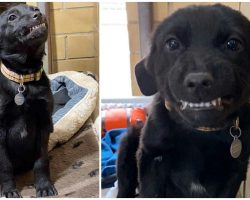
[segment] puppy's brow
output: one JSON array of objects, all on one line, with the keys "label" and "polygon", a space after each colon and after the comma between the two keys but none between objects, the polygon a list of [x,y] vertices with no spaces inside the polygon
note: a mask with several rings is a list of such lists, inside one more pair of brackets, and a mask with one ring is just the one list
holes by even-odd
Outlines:
[{"label": "puppy's brow", "polygon": [[35,10],[40,11],[38,7],[31,7],[32,12],[33,11],[37,11]]},{"label": "puppy's brow", "polygon": [[180,39],[185,41],[186,42],[187,42],[186,39],[187,41],[188,36],[190,33],[188,26],[174,26],[170,28],[169,28],[166,33],[167,36],[172,36],[174,35]]},{"label": "puppy's brow", "polygon": [[220,29],[217,34],[216,37],[216,41],[220,42],[224,42],[226,40],[230,37],[236,38],[243,41],[243,43],[246,39],[244,35],[241,31],[240,29],[235,28],[231,28],[229,29]]},{"label": "puppy's brow", "polygon": [[19,10],[18,10],[14,8],[10,10],[9,11],[7,14],[13,14],[11,13],[20,14]]},{"label": "puppy's brow", "polygon": [[180,27],[176,27],[171,29],[166,33],[169,34],[174,34],[178,36],[179,35],[186,35],[187,34],[187,30],[184,28]]}]

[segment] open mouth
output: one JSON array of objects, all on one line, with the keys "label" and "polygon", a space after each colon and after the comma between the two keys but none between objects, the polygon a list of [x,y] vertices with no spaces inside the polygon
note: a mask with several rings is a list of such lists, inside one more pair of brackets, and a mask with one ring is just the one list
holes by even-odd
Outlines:
[{"label": "open mouth", "polygon": [[203,102],[195,103],[182,100],[180,100],[180,109],[183,110],[193,110],[197,111],[206,110],[216,110],[220,111],[224,109],[224,105],[226,104],[230,104],[232,102],[232,98],[226,97],[223,98],[219,97],[217,98],[207,102]]},{"label": "open mouth", "polygon": [[36,30],[42,27],[46,27],[45,23],[40,23],[42,24],[36,25],[34,26],[29,28],[29,33],[28,34],[35,30]]}]

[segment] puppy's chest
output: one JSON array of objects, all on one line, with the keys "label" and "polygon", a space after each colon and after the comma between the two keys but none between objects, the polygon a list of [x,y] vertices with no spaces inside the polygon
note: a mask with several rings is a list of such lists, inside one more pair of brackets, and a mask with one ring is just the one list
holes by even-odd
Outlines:
[{"label": "puppy's chest", "polygon": [[15,96],[19,91],[6,92],[0,95],[0,116],[1,120],[0,123],[2,127],[4,126],[9,132],[9,137],[15,139],[22,139],[27,138],[28,133],[31,133],[35,131],[34,129],[38,126],[39,120],[43,114],[47,110],[49,103],[49,99],[46,90],[42,89],[37,90],[32,87],[28,86],[26,91],[23,94],[24,101],[22,105],[18,105],[15,101]]},{"label": "puppy's chest", "polygon": [[44,109],[45,110],[46,110],[49,103],[47,100],[39,97],[36,98],[36,96],[25,95],[21,98],[23,98],[23,103],[20,105],[18,101],[12,96],[8,96],[6,100],[1,102],[0,100],[1,107],[0,105],[0,116],[7,118],[15,119],[21,116],[27,118],[37,117],[37,114],[42,113]]},{"label": "puppy's chest", "polygon": [[26,142],[32,141],[35,137],[35,134],[33,134],[37,131],[36,128],[36,124],[34,120],[28,119],[30,120],[25,120],[25,118],[21,117],[20,117],[15,120],[12,121],[12,125],[9,125],[9,126],[6,131],[7,136],[8,140],[11,144],[12,145],[19,145],[19,144],[23,146]]},{"label": "puppy's chest", "polygon": [[22,110],[22,112],[30,108],[30,109],[34,109],[32,106],[36,105],[40,103],[41,104],[51,103],[52,102],[51,95],[49,87],[43,86],[24,85],[24,88],[20,91],[19,89],[18,91],[19,84],[12,82],[11,82],[8,88],[3,88],[3,92],[4,91],[0,97],[0,109],[8,108],[9,109],[15,109],[18,113],[18,110]]},{"label": "puppy's chest", "polygon": [[[226,183],[232,174],[233,168],[239,165],[232,158],[230,155],[229,146],[227,143],[222,143],[213,141],[209,141],[201,139],[196,139],[187,137],[183,137],[182,140],[174,141],[168,141],[172,143],[168,145],[173,147],[165,151],[159,152],[154,155],[150,155],[146,154],[140,158],[142,162],[140,173],[140,179],[143,186],[142,188],[147,188],[146,184],[150,183],[151,187],[156,189],[148,196],[154,195],[154,192],[157,191],[156,194],[162,194],[163,196],[180,195],[187,190],[191,197],[196,195],[199,196],[208,192],[211,194]],[[147,194],[150,190],[142,191]],[[178,191],[175,195],[172,191]],[[157,183],[161,182],[161,184]]]},{"label": "puppy's chest", "polygon": [[22,166],[30,162],[33,162],[36,155],[37,150],[36,145],[37,147],[37,134],[39,131],[37,127],[34,123],[34,121],[30,122],[26,121],[21,118],[12,122],[14,123],[6,130],[6,143],[8,154],[14,167],[18,169],[18,166]]}]

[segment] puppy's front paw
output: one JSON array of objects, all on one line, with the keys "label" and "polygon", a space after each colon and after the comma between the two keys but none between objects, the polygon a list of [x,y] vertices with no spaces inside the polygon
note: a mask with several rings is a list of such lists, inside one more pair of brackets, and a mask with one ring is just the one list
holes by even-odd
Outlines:
[{"label": "puppy's front paw", "polygon": [[58,194],[56,189],[53,184],[49,181],[42,181],[36,184],[36,196],[39,197],[55,196]]},{"label": "puppy's front paw", "polygon": [[3,195],[8,198],[22,198],[21,194],[17,191],[19,190],[14,189],[12,190],[11,190],[3,192]]}]

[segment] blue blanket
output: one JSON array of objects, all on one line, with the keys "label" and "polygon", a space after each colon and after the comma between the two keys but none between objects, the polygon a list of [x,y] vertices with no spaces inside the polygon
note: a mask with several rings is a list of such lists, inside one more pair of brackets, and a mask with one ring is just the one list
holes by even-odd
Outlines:
[{"label": "blue blanket", "polygon": [[66,76],[58,76],[51,80],[51,89],[53,94],[54,100],[54,109],[52,119],[54,124],[58,121],[69,112],[72,107],[74,106],[84,98],[88,91],[88,89],[82,87],[77,84]]},{"label": "blue blanket", "polygon": [[102,168],[101,172],[102,174],[102,178],[106,178],[107,177],[115,174],[116,172],[116,167],[117,151],[119,147],[121,136],[128,131],[127,130],[126,128],[121,128],[123,129],[114,129],[107,132],[103,138],[101,142],[102,146],[101,147],[101,160]]}]

